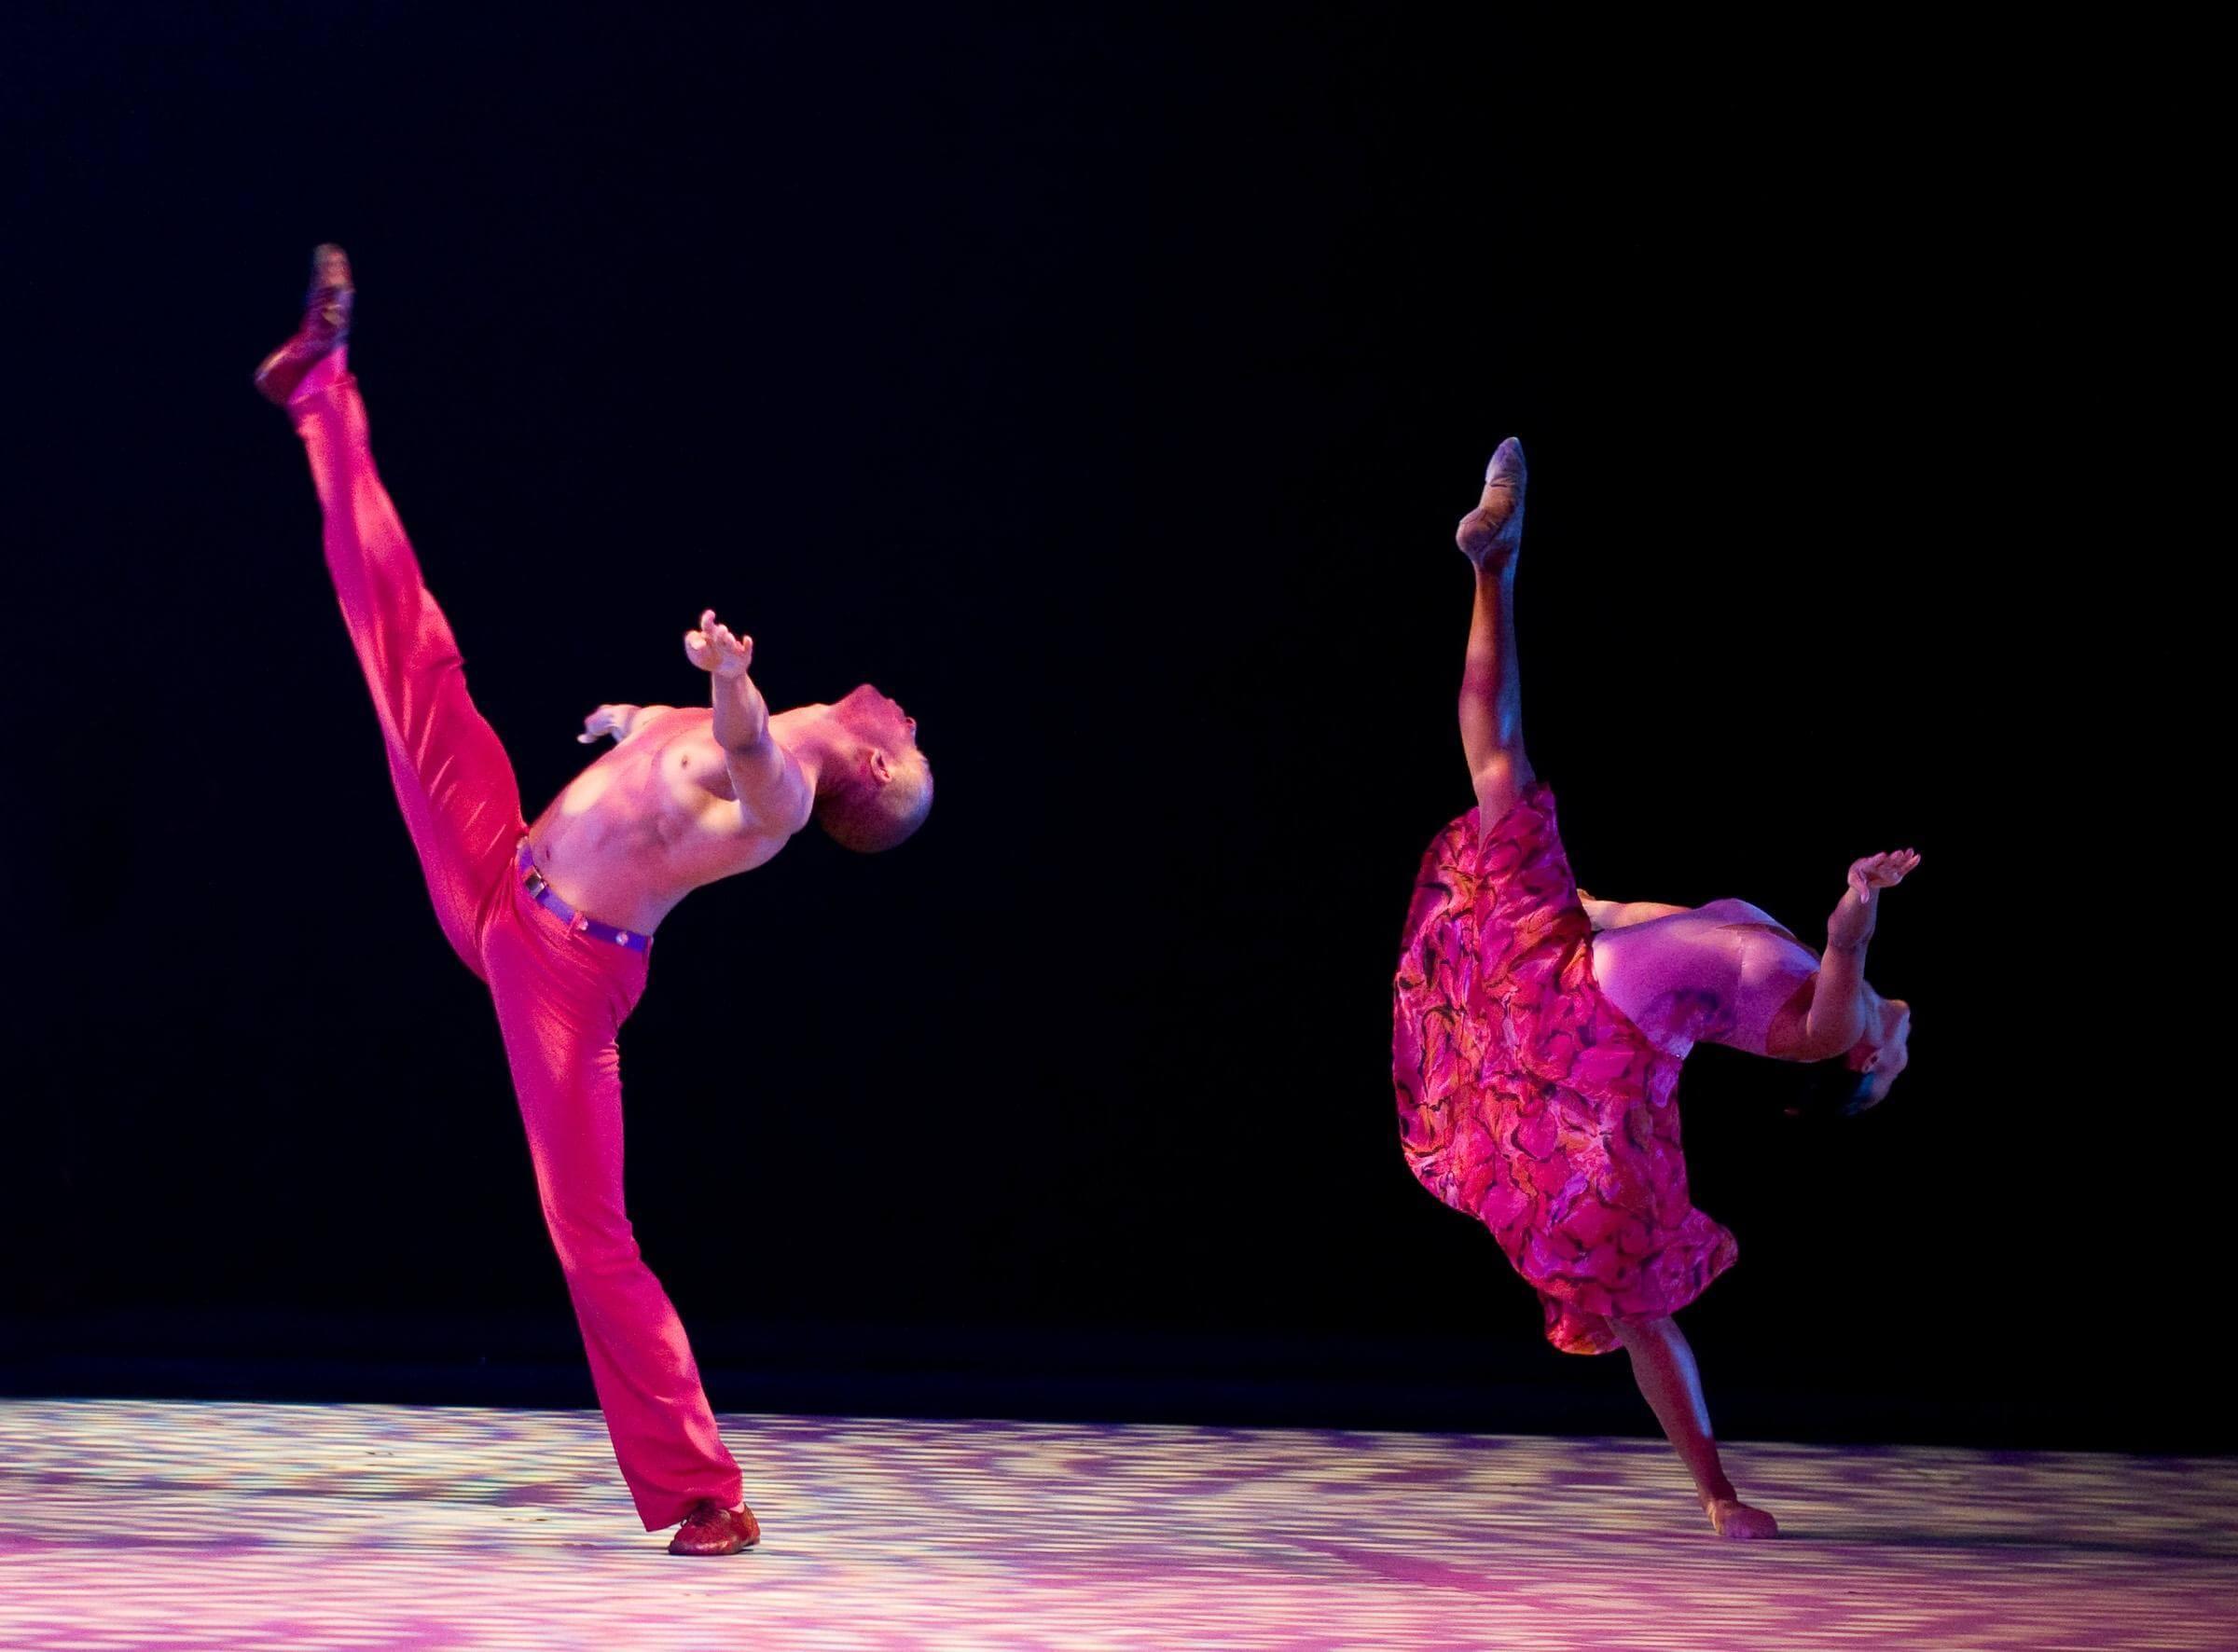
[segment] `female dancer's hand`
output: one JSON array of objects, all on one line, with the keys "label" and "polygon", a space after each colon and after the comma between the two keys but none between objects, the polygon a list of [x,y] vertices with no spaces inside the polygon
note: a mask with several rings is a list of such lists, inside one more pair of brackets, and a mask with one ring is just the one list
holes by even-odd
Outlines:
[{"label": "female dancer's hand", "polygon": [[1829,922],[1829,948],[1855,950],[1863,946],[1872,933],[1878,891],[1897,885],[1920,864],[1921,858],[1914,850],[1907,849],[1867,857],[1853,863],[1847,874],[1847,889]]},{"label": "female dancer's hand", "polygon": [[593,744],[602,737],[612,734],[617,744],[626,739],[631,732],[633,722],[642,708],[630,704],[608,704],[598,707],[585,721],[583,732],[576,737],[579,743]]},{"label": "female dancer's hand", "polygon": [[1846,875],[1849,887],[1861,902],[1870,900],[1873,890],[1894,887],[1919,865],[1921,857],[1914,850],[1905,849],[1864,858],[1853,863]]}]

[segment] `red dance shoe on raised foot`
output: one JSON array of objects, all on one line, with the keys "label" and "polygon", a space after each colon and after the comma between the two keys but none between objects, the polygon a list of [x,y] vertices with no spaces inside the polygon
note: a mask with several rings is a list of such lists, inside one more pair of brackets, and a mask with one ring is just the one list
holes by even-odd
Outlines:
[{"label": "red dance shoe on raised foot", "polygon": [[312,274],[301,324],[294,335],[264,359],[256,371],[255,383],[259,392],[274,404],[284,406],[311,368],[348,339],[355,293],[347,254],[338,244],[323,243],[312,254]]},{"label": "red dance shoe on raised foot", "polygon": [[757,1545],[760,1535],[757,1521],[749,1508],[729,1509],[708,1498],[696,1505],[668,1546],[670,1554],[695,1556],[720,1556],[733,1554]]}]

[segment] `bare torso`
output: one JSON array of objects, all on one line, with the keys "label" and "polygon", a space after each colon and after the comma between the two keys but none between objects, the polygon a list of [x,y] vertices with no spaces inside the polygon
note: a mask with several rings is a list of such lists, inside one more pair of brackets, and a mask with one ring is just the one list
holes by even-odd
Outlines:
[{"label": "bare torso", "polygon": [[[606,922],[649,934],[691,889],[760,865],[775,856],[807,815],[783,833],[747,828],[707,709],[670,708],[652,714],[564,788],[530,828],[534,862],[554,890],[580,911]],[[788,713],[770,721],[770,735],[783,744]]]}]

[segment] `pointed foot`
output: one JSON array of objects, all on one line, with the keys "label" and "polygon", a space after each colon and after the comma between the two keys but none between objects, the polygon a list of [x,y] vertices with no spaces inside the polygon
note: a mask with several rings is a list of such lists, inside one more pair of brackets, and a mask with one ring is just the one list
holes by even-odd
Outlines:
[{"label": "pointed foot", "polygon": [[1513,560],[1520,547],[1527,475],[1522,446],[1516,438],[1509,437],[1499,445],[1488,464],[1480,505],[1462,519],[1456,535],[1458,547],[1480,571],[1501,569]]},{"label": "pointed foot", "polygon": [[347,341],[354,303],[353,278],[345,250],[333,243],[322,243],[312,254],[312,276],[306,296],[303,317],[297,332],[260,363],[253,378],[258,392],[276,405],[285,406],[312,367]]}]

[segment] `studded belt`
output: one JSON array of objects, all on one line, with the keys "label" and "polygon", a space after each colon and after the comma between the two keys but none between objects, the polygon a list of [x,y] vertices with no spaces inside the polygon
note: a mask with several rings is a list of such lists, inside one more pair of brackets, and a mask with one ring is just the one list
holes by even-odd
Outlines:
[{"label": "studded belt", "polygon": [[564,922],[570,929],[596,942],[617,945],[641,953],[649,953],[651,935],[618,928],[579,913],[553,890],[534,864],[530,840],[524,836],[519,843],[516,863],[523,888],[531,899]]}]

